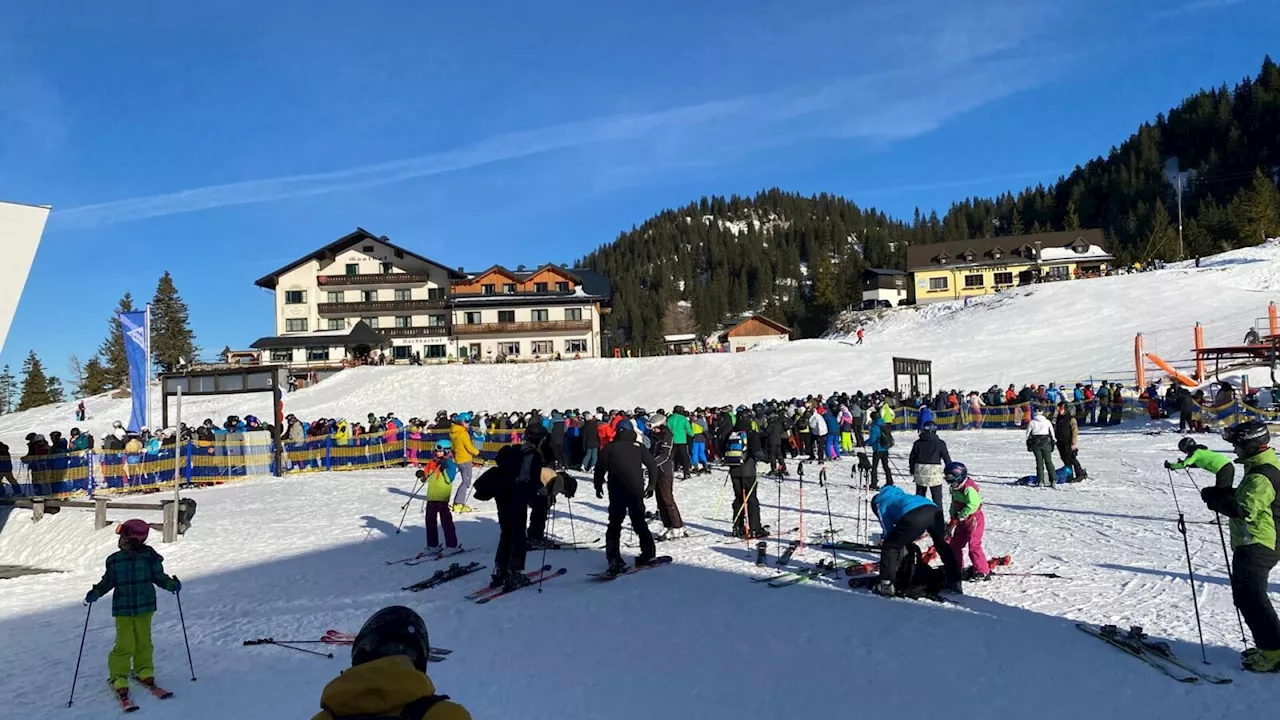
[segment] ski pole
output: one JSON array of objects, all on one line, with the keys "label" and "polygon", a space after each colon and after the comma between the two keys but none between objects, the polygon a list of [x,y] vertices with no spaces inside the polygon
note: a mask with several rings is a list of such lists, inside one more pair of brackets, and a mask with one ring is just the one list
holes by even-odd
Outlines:
[{"label": "ski pole", "polygon": [[[1234,578],[1224,532],[1221,520],[1221,515],[1215,512],[1215,519],[1219,535],[1229,581],[1234,587]],[[1235,607],[1238,623],[1242,638],[1242,642],[1246,650],[1249,646],[1249,642],[1243,624],[1242,616],[1238,607]],[[1192,485],[1199,493],[1199,488],[1192,475],[1189,469],[1184,468],[1188,478]]]},{"label": "ski pole", "polygon": [[425,484],[425,478],[424,480],[416,484],[407,501],[402,507],[403,512],[401,521],[397,526],[396,534],[400,534],[402,526],[405,521],[409,507],[417,494],[421,485]]},{"label": "ski pole", "polygon": [[[544,533],[542,538],[543,550],[540,567],[545,567],[546,555],[550,544],[547,540]],[[543,592],[542,587],[543,579],[547,573],[543,572],[539,574],[538,591],[539,595]],[[554,523],[554,507],[548,504],[548,511],[551,515],[552,520]]]},{"label": "ski pole", "polygon": [[724,491],[728,486],[730,478],[727,474],[725,480],[717,496],[717,502],[711,518],[711,520],[718,521],[719,511],[722,506]]},{"label": "ski pole", "polygon": [[825,483],[826,473],[825,465],[821,465],[819,473],[820,484],[824,489],[824,494],[826,499],[826,503],[828,519],[828,538],[831,543],[832,557],[833,567],[837,561],[835,543],[835,533],[833,523],[832,513],[830,504],[829,489]]},{"label": "ski pole", "polygon": [[781,519],[781,499],[782,481],[780,476],[776,478],[777,492],[777,519],[775,527],[777,534],[775,537],[776,541],[776,547],[775,552],[780,558],[782,549],[781,530],[782,530]]},{"label": "ski pole", "polygon": [[82,633],[82,637],[77,657],[72,686],[67,706],[68,708],[72,707],[76,683],[78,679],[78,673],[80,666],[91,612],[92,604],[88,602],[84,628]]},{"label": "ski pole", "polygon": [[1176,489],[1173,482],[1171,470],[1167,469],[1167,474],[1170,484],[1173,497],[1178,515],[1177,527],[1182,536],[1187,561],[1189,578],[1193,600],[1193,604],[1202,654],[1202,661],[1208,665],[1207,654],[1204,642],[1201,618],[1198,606],[1198,599],[1195,587],[1195,581],[1190,552],[1185,520],[1176,496]]},{"label": "ski pole", "polygon": [[803,460],[798,464],[798,481],[799,485],[798,496],[799,524],[799,538],[800,542],[799,549],[804,549],[804,537],[805,537],[803,524],[804,518],[803,491],[804,483]]},{"label": "ski pole", "polygon": [[182,607],[180,592],[175,592],[175,598],[177,602],[183,634],[185,644],[189,662],[189,667],[191,671],[191,681],[196,682],[197,678],[194,672],[194,668],[190,648]]},{"label": "ski pole", "polygon": [[576,532],[574,515],[572,509],[572,499],[567,497],[566,498],[568,505],[569,518],[571,531],[571,541],[574,546],[574,552],[578,552],[579,548],[576,541]]},{"label": "ski pole", "polygon": [[287,641],[279,641],[269,638],[262,638],[264,639],[248,640],[243,642],[243,646],[266,645],[271,645],[304,653],[311,654],[332,659],[335,657],[332,653],[326,653],[293,646],[285,643]]},{"label": "ski pole", "polygon": [[[736,527],[736,524],[739,518],[746,512],[747,502],[754,493],[758,483],[758,477],[751,487],[749,491],[744,493],[744,502],[739,511],[735,514],[731,525]],[[744,529],[746,524],[744,521]]]}]

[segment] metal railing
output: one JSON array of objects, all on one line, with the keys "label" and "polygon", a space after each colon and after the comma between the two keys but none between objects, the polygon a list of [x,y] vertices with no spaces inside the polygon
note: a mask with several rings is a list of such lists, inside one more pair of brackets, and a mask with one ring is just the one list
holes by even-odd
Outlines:
[{"label": "metal railing", "polygon": [[544,321],[525,321],[471,324],[458,324],[453,326],[454,334],[458,336],[473,335],[524,333],[590,331],[592,327],[592,320],[582,320]]},{"label": "metal railing", "polygon": [[322,315],[370,315],[428,311],[446,309],[448,302],[447,298],[434,300],[399,300],[383,301],[327,302],[318,304],[318,313]]}]

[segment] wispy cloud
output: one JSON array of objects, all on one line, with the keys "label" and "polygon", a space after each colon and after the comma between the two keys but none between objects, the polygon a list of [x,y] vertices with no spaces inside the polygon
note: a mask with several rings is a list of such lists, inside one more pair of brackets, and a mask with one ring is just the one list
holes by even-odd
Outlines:
[{"label": "wispy cloud", "polygon": [[1204,11],[1224,8],[1245,3],[1249,0],[1194,0],[1162,11],[1154,17],[1164,18]]},{"label": "wispy cloud", "polygon": [[858,64],[878,69],[775,92],[749,94],[655,111],[618,114],[499,134],[441,152],[347,168],[216,185],[56,210],[49,221],[53,228],[83,228],[203,210],[327,194],[429,177],[528,157],[578,149],[569,159],[590,164],[595,156],[627,169],[626,175],[643,176],[646,167],[665,168],[724,161],[767,148],[819,138],[836,138],[884,144],[929,133],[954,117],[1043,81],[1047,76],[1042,57],[1034,61],[1010,55],[1045,18],[1017,10],[1017,5],[997,4],[982,13],[946,13],[952,20],[935,15],[900,40],[890,53],[875,45]]}]

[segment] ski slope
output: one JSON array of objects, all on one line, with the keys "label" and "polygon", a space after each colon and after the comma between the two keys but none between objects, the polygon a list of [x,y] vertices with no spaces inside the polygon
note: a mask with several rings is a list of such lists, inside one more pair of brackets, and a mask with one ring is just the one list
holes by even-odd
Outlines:
[{"label": "ski slope", "polygon": [[[303,418],[338,417],[361,420],[369,413],[430,417],[439,409],[512,410],[643,406],[648,408],[753,402],[768,397],[799,397],[841,389],[875,389],[892,385],[891,357],[931,358],[938,387],[984,390],[991,385],[1109,380],[1133,381],[1133,338],[1142,331],[1146,350],[1173,362],[1190,358],[1194,323],[1204,324],[1207,345],[1236,344],[1280,295],[1280,242],[1279,238],[1262,245],[1203,259],[1201,268],[1179,266],[1156,272],[1032,286],[964,303],[950,302],[891,312],[869,325],[864,346],[840,339],[798,341],[738,354],[570,361],[532,364],[357,368],[286,397],[285,408]],[[18,449],[27,432],[69,431],[74,424],[74,402],[0,416],[0,439]],[[184,402],[183,419],[192,424],[209,417],[220,423],[228,414],[271,416],[268,393],[229,398],[192,398]],[[99,435],[128,416],[130,401],[99,396],[86,401],[90,419],[80,427]]]},{"label": "ski slope", "polygon": [[[420,594],[399,589],[428,576],[433,566],[387,566],[384,560],[411,555],[424,544],[420,503],[413,503],[404,534],[394,532],[414,478],[405,470],[263,478],[191,493],[200,506],[191,531],[173,545],[155,545],[184,584],[183,603],[198,682],[190,683],[175,600],[162,592],[155,627],[159,680],[178,695],[165,702],[139,696],[143,714],[199,719],[309,717],[325,683],[346,666],[341,648],[332,660],[273,647],[242,647],[246,638],[315,639],[330,628],[354,632],[370,613],[392,603],[409,604],[424,615],[434,644],[455,652],[429,669],[434,681],[476,717],[586,719],[862,717],[1212,718],[1270,712],[1278,679],[1239,672],[1240,641],[1217,531],[1186,475],[1175,476],[1178,503],[1189,519],[1189,539],[1211,668],[1235,679],[1226,687],[1180,685],[1072,627],[1074,621],[1142,625],[1188,660],[1198,660],[1197,634],[1175,505],[1161,461],[1175,456],[1177,438],[1164,423],[1132,425],[1083,432],[1080,453],[1091,479],[1080,485],[1050,491],[1008,486],[1009,479],[1035,471],[1019,431],[989,430],[945,434],[954,457],[969,464],[986,498],[988,555],[1013,554],[1012,572],[1055,572],[1066,579],[1012,576],[973,586],[958,606],[879,599],[826,580],[775,590],[747,579],[774,571],[755,568],[743,543],[731,541],[722,472],[676,484],[676,497],[694,537],[670,548],[676,564],[599,586],[584,577],[605,565],[601,548],[549,553],[546,562],[569,568],[568,575],[479,607],[461,596],[484,582],[484,572]],[[871,326],[863,347],[827,339],[732,355],[510,365],[356,369],[286,397],[286,410],[303,416],[430,415],[437,409],[507,410],[717,404],[888,385],[891,356],[933,358],[938,384],[962,388],[1123,376],[1131,371],[1133,333],[1144,332],[1149,350],[1177,360],[1190,344],[1192,324],[1204,322],[1208,344],[1235,343],[1280,293],[1280,247],[1274,243],[1205,260],[1202,267],[1039,286],[979,301],[891,313]],[[85,611],[79,600],[100,575],[116,536],[92,529],[92,513],[68,509],[32,524],[29,511],[0,508],[0,564],[30,565],[59,572],[0,581],[0,627],[8,695],[0,717],[100,718],[118,711],[101,682],[113,636],[109,600],[93,607],[75,707],[65,708]],[[826,497],[809,466],[806,484],[761,482],[763,521],[786,530],[803,522],[806,534],[827,528]],[[832,524],[851,540],[875,531],[845,460],[828,466]],[[26,432],[71,428],[72,404],[0,416],[0,437],[17,451]],[[603,536],[604,506],[585,483],[574,503],[572,529],[563,503],[555,534],[589,540]],[[458,518],[462,543],[480,549],[457,559],[491,565],[498,532],[491,504],[478,504],[478,513]],[[269,413],[268,397],[189,400],[184,419]],[[80,426],[100,434],[128,413],[128,401],[99,397],[86,403],[92,419]],[[912,439],[902,432],[893,455],[901,470]],[[808,548],[795,556],[802,565],[830,555]]]}]

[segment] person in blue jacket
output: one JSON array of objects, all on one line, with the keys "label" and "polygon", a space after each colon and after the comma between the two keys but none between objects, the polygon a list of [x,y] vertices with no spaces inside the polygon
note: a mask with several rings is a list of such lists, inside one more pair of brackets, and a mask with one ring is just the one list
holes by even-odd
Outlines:
[{"label": "person in blue jacket", "polygon": [[870,489],[879,489],[878,468],[883,465],[885,476],[886,487],[894,485],[888,462],[888,447],[885,436],[888,432],[881,414],[875,413],[871,429],[866,442],[873,452],[871,463],[871,482]]},{"label": "person in blue jacket", "polygon": [[839,458],[839,450],[840,426],[836,411],[829,410],[823,415],[828,432],[826,436],[825,455],[826,459],[834,460]]},{"label": "person in blue jacket", "polygon": [[922,430],[927,425],[935,423],[935,415],[933,410],[926,404],[920,406],[916,431]]},{"label": "person in blue jacket", "polygon": [[928,534],[944,566],[947,580],[947,591],[962,595],[960,566],[945,537],[946,525],[942,509],[925,497],[909,495],[896,486],[888,486],[876,494],[871,501],[873,513],[880,519],[883,528],[879,584],[872,589],[876,594],[891,596],[897,594],[892,581],[896,576],[907,546],[915,541],[923,534]]}]

